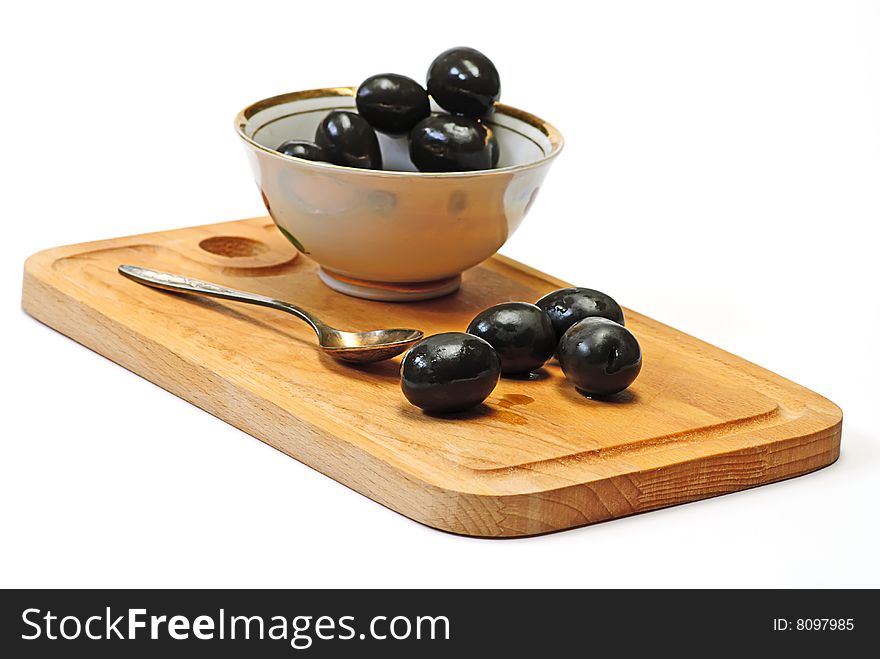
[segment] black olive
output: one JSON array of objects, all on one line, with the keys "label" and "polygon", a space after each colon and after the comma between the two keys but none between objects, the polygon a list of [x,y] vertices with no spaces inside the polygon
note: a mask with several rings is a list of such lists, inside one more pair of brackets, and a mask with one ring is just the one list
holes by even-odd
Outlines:
[{"label": "black olive", "polygon": [[550,292],[535,303],[550,316],[559,338],[575,323],[585,318],[592,317],[603,317],[623,325],[625,324],[623,312],[621,308],[615,300],[602,292],[586,288],[565,288]]},{"label": "black olive", "polygon": [[380,147],[375,132],[366,120],[353,112],[334,110],[327,115],[317,128],[315,138],[316,144],[324,150],[330,162],[344,166],[371,169],[382,169],[382,159]]},{"label": "black olive", "polygon": [[429,412],[444,412],[461,411],[478,405],[487,398],[497,384],[500,374],[500,361],[498,355],[489,343],[473,335],[457,332],[451,332],[431,336],[415,344],[404,356],[401,367],[401,386],[404,394],[411,403]]},{"label": "black olive", "polygon": [[606,396],[624,390],[635,380],[641,369],[641,349],[634,335],[625,327],[613,321],[599,317],[591,317],[577,322],[566,331],[559,344],[557,353],[561,367],[566,377],[573,382],[578,389],[589,396]]},{"label": "black olive", "polygon": [[418,170],[424,172],[458,172],[491,169],[498,161],[498,145],[493,131],[487,126],[475,119],[453,115],[435,115],[427,118],[418,123],[411,132],[409,150],[411,160]]},{"label": "black olive", "polygon": [[476,316],[467,328],[467,332],[486,340],[494,348],[501,360],[501,372],[505,374],[526,373],[540,368],[555,352],[557,344],[557,337],[552,323],[548,315],[541,309],[535,305],[523,302],[509,302],[496,305],[485,310]]},{"label": "black olive", "polygon": [[356,98],[358,113],[376,129],[392,135],[401,135],[410,132],[416,123],[430,115],[430,104],[427,92],[418,82],[406,76],[394,74],[380,74],[369,77],[358,87]]},{"label": "black olive", "polygon": [[281,144],[276,150],[285,155],[313,161],[328,161],[327,155],[322,148],[312,142],[304,140],[288,140]]},{"label": "black olive", "polygon": [[493,63],[482,53],[472,48],[461,47],[448,50],[440,54],[430,65],[427,76],[427,87],[429,93],[439,105],[450,112],[476,117],[481,117],[491,110],[495,101],[499,100],[501,88],[499,74]]}]

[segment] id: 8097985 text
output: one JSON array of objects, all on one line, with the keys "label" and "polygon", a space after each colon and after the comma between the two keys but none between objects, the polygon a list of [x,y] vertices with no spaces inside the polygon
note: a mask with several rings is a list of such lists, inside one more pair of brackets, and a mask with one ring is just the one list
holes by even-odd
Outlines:
[{"label": "id: 8097985 text", "polygon": [[782,618],[773,618],[773,631],[850,631],[854,629],[854,618],[800,618],[793,620]]}]

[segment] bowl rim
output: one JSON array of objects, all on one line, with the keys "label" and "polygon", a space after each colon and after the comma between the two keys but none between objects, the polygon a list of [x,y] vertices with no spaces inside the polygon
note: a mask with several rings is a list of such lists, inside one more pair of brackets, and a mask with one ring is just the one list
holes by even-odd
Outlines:
[{"label": "bowl rim", "polygon": [[286,156],[255,141],[244,132],[247,122],[257,113],[284,103],[312,98],[333,97],[355,97],[357,87],[351,86],[312,89],[286,93],[259,100],[243,108],[236,116],[234,124],[239,137],[252,147],[285,161],[293,161],[304,167],[320,170],[339,170],[364,176],[392,178],[457,178],[461,179],[483,177],[497,174],[512,173],[535,168],[553,160],[563,149],[564,139],[559,131],[550,123],[526,111],[498,102],[494,103],[494,110],[523,122],[540,131],[549,139],[551,146],[550,152],[531,162],[497,168],[464,172],[420,172],[389,170],[378,170],[350,167]]}]

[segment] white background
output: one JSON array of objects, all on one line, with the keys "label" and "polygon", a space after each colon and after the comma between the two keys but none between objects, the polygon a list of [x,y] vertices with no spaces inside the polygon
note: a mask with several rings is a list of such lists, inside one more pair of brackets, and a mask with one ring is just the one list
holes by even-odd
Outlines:
[{"label": "white background", "polygon": [[[163,3],[19,2],[5,8],[0,34],[2,268],[3,410],[0,452],[0,586],[182,586],[243,587],[400,586],[758,586],[880,586],[878,355],[880,304],[876,233],[880,206],[880,7],[866,2],[680,2],[538,3],[336,2]],[[575,283],[608,291],[624,304],[774,370],[835,400],[846,412],[841,459],[830,468],[789,482],[544,537],[503,541],[472,540],[431,530],[377,505],[33,321],[19,310],[22,262],[32,252],[58,245],[264,214],[232,122],[235,112],[254,100],[285,91],[356,83],[372,73],[393,70],[421,79],[432,57],[449,46],[465,44],[484,50],[501,69],[504,101],[547,118],[561,129],[568,141],[528,219],[502,252]]]}]

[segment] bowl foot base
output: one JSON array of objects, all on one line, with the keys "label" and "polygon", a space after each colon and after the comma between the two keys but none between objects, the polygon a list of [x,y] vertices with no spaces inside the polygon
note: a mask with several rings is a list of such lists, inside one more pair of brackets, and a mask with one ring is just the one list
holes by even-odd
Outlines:
[{"label": "bowl foot base", "polygon": [[319,268],[318,273],[321,281],[334,290],[352,296],[371,300],[403,302],[425,300],[443,296],[455,292],[461,285],[461,275],[427,282],[377,282],[357,279]]}]

